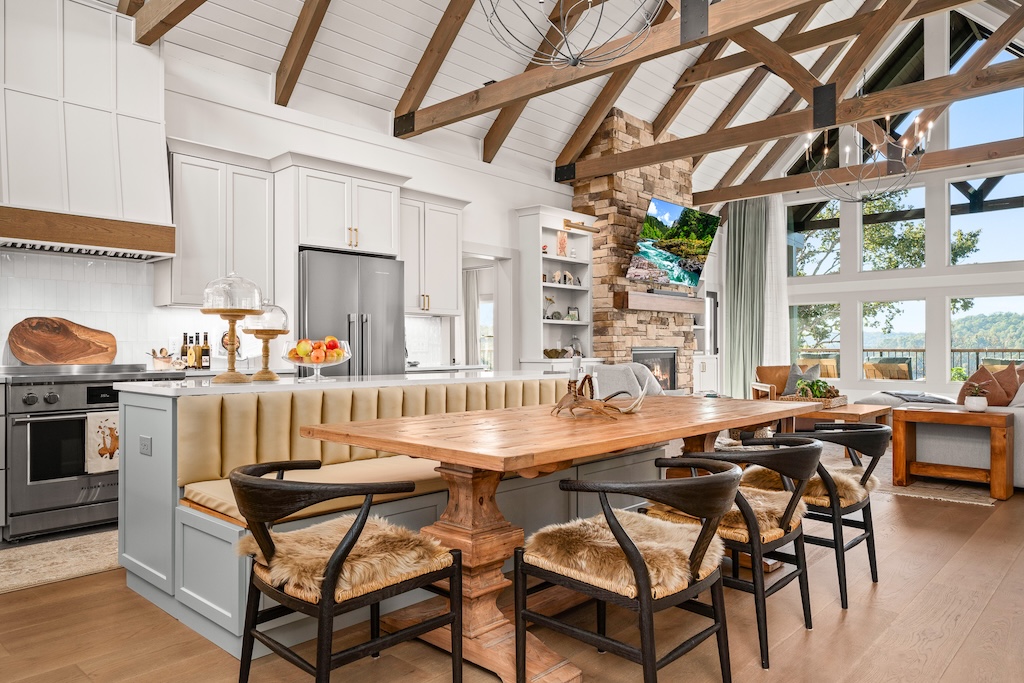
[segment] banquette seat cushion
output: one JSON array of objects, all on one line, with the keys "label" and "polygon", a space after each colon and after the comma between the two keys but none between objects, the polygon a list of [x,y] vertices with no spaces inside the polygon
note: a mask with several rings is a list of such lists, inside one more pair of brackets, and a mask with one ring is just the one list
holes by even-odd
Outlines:
[{"label": "banquette seat cushion", "polygon": [[[316,471],[289,472],[287,476],[306,481],[351,482],[415,481],[416,492],[375,498],[378,502],[445,490],[445,484],[434,470],[439,463],[360,447],[303,438],[298,432],[302,426],[439,414],[475,410],[554,404],[565,391],[565,381],[556,378],[439,384],[416,383],[399,386],[265,392],[187,397],[177,399],[177,481],[185,500],[245,524],[236,506],[227,477],[231,470],[242,465],[283,460],[321,460],[323,467]],[[306,517],[356,507],[362,500],[337,499],[305,510],[299,516]]]},{"label": "banquette seat cushion", "polygon": [[[324,466],[316,470],[300,470],[286,472],[284,479],[289,480],[323,483],[367,483],[391,481],[412,481],[417,485],[414,493],[375,495],[374,502],[381,502],[446,490],[446,486],[435,470],[440,464],[436,461],[406,456],[394,456],[386,458],[363,460]],[[184,487],[184,499],[244,524],[244,519],[238,508],[228,479],[218,479],[189,484]],[[362,503],[364,495],[339,498],[316,504],[285,520],[300,519],[356,508]]]},{"label": "banquette seat cushion", "polygon": [[[343,566],[335,593],[335,602],[342,602],[450,566],[454,557],[435,540],[423,534],[390,523],[376,516],[370,516]],[[354,514],[341,517],[298,530],[280,533],[271,532],[276,553],[268,564],[254,538],[250,534],[240,539],[237,548],[240,555],[255,555],[254,571],[264,582],[280,589],[290,596],[312,603],[320,602],[321,586],[328,562],[355,519]]]},{"label": "banquette seat cushion", "polygon": [[[603,514],[594,517],[575,520],[542,528],[530,537],[525,546],[524,562],[590,584],[632,599],[637,597],[638,592],[635,577],[625,555],[613,535]],[[616,510],[616,517],[643,557],[650,574],[653,597],[657,599],[673,594],[687,587],[693,579],[689,558],[700,530],[700,526],[685,527],[635,512]],[[725,550],[721,539],[714,537],[705,555],[697,577],[702,579],[709,575],[720,565]]]},{"label": "banquette seat cushion", "polygon": [[[750,505],[756,515],[761,543],[768,543],[778,539],[799,525],[802,517],[806,514],[806,506],[801,502],[798,506],[790,522],[791,529],[781,529],[780,524],[791,497],[790,492],[765,490],[741,485],[739,491]],[[717,531],[721,538],[742,543],[750,543],[750,537],[744,518],[738,507],[734,505],[733,509],[723,516]],[[653,517],[682,524],[699,525],[703,520],[689,516],[667,505],[656,503],[648,507],[647,514]]]}]

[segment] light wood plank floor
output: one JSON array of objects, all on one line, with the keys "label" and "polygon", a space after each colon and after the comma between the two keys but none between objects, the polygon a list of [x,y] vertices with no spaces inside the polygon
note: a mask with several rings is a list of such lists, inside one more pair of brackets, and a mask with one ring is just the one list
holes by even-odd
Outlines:
[{"label": "light wood plank floor", "polygon": [[[1024,669],[1024,492],[1011,499],[992,508],[882,495],[874,496],[881,583],[871,584],[863,545],[849,554],[850,609],[840,610],[832,551],[809,547],[814,630],[804,630],[796,582],[768,600],[772,669],[760,669],[751,595],[726,590],[733,670],[735,681],[1023,681]],[[233,681],[238,662],[127,589],[121,570],[0,596],[0,682],[129,681]],[[389,650],[378,660],[363,660],[335,672],[334,679],[362,683],[440,683],[448,678],[448,655],[416,641]],[[582,668],[586,681],[615,682],[639,680],[639,668],[611,655],[604,655],[543,629],[535,629],[540,636]],[[663,670],[662,681],[719,681],[717,655],[713,639]],[[678,610],[660,613],[657,623],[662,653],[702,626],[701,618]],[[306,681],[311,679],[272,655],[255,662],[252,681]],[[609,609],[609,633],[636,641],[629,612]],[[467,664],[467,683],[496,682],[492,675]],[[593,609],[585,605],[570,614],[579,624],[592,624]],[[337,634],[338,645],[363,636],[361,626]]]}]

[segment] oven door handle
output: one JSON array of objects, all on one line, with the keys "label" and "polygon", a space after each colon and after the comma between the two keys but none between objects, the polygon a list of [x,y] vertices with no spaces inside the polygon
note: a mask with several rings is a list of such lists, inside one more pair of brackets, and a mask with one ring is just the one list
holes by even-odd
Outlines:
[{"label": "oven door handle", "polygon": [[50,415],[40,416],[18,417],[12,418],[12,424],[17,425],[65,420],[74,420],[78,419],[82,420],[86,419],[86,413],[75,413],[73,414]]}]

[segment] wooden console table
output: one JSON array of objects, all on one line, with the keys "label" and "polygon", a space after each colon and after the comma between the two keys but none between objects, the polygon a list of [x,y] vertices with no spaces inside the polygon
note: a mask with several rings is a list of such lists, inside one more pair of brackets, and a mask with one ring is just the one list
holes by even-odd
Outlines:
[{"label": "wooden console table", "polygon": [[[893,485],[906,486],[912,483],[915,475],[989,483],[992,497],[1001,500],[1009,499],[1013,494],[1013,414],[1008,412],[973,412],[936,409],[925,410],[896,407],[893,411]],[[917,462],[916,439],[916,427],[918,423],[953,425],[986,428],[990,429],[990,469]]]}]

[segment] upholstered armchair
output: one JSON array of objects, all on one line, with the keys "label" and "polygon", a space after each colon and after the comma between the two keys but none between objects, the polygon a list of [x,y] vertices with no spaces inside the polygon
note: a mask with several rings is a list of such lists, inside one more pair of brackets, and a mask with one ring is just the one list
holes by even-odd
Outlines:
[{"label": "upholstered armchair", "polygon": [[[756,400],[774,400],[784,391],[788,378],[791,366],[786,364],[777,366],[757,366],[754,380],[751,384],[751,399]],[[800,372],[806,372],[809,366],[800,364]]]}]

